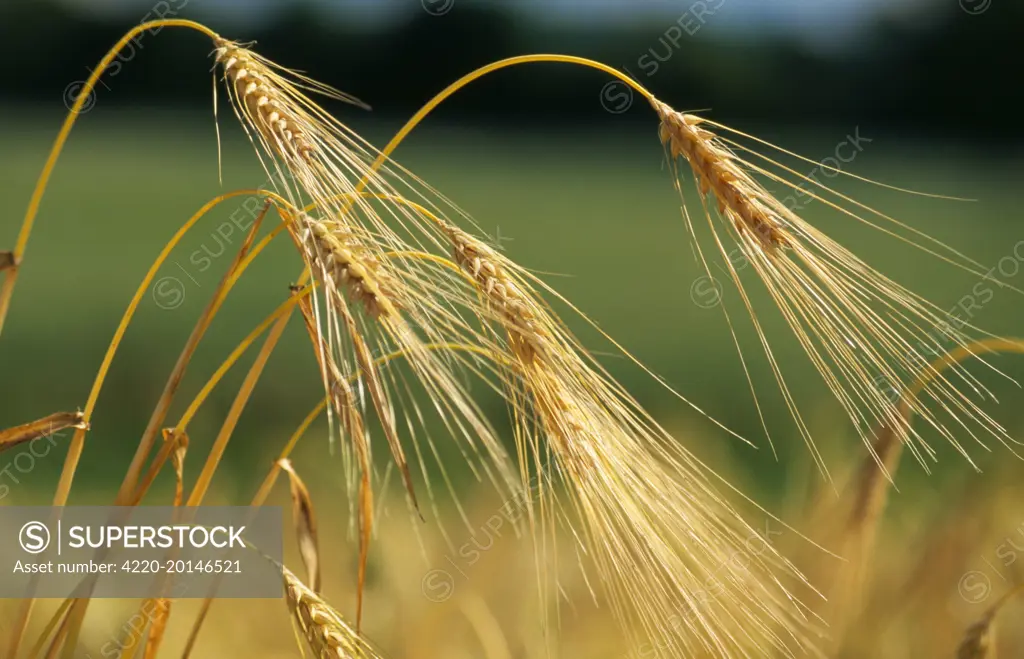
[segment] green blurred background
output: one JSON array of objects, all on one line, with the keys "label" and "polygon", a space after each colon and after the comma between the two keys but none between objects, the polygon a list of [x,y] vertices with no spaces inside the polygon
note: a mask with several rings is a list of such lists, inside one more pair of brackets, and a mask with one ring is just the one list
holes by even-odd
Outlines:
[{"label": "green blurred background", "polygon": [[[681,108],[711,108],[711,116],[820,161],[854,134],[867,138],[845,169],[896,186],[975,199],[972,203],[927,199],[837,177],[828,183],[993,267],[1024,238],[1018,219],[1024,159],[1015,93],[998,62],[1021,62],[1019,41],[1003,37],[1023,17],[1017,4],[954,2],[867,3],[868,9],[838,2],[829,13],[806,3],[716,3],[691,35],[693,4],[639,3],[635,9],[580,3],[520,6],[493,2],[341,4],[194,2],[168,2],[161,12],[208,21],[224,35],[259,38],[259,52],[354,93],[376,107],[373,113],[331,103],[327,105],[378,146],[430,95],[477,64],[520,52],[555,51],[589,55],[630,71],[657,94]],[[813,479],[804,448],[787,417],[734,290],[724,289],[778,448],[777,461],[768,450],[720,307],[706,308],[697,266],[648,106],[624,101],[601,73],[551,64],[497,73],[440,108],[397,152],[397,159],[462,207],[519,263],[548,275],[547,280],[695,404],[761,446],[758,452],[728,438],[620,357],[604,359],[635,396],[703,456],[728,466],[761,497],[777,498],[794,479]],[[219,183],[206,44],[184,31],[145,35],[137,51],[106,77],[76,126],[47,191],[0,345],[0,426],[82,405],[112,332],[141,277],[175,228],[216,193],[266,182],[255,157],[222,100],[223,183]],[[124,29],[154,9],[148,2],[106,4],[8,2],[0,12],[6,87],[0,111],[1,242],[12,245],[33,186],[78,80]],[[116,484],[181,347],[242,238],[229,219],[244,203],[237,199],[212,212],[184,239],[143,299],[100,400],[73,500],[105,500]],[[246,498],[272,455],[317,399],[320,388],[307,338],[296,320],[273,357],[233,440],[219,492],[226,499]],[[278,240],[232,293],[190,368],[171,421],[239,339],[283,299],[300,266],[289,244]],[[979,279],[810,202],[801,212],[886,274],[951,310]],[[750,282],[768,332],[815,434],[842,454],[859,440],[756,283]],[[245,361],[211,397],[190,431],[197,448],[210,443],[244,373]],[[1020,295],[999,290],[973,320],[996,334],[1020,334]],[[56,479],[61,459],[45,459],[6,503],[42,503]],[[1010,383],[986,376],[1003,403],[985,406],[1016,435],[1022,427],[1021,391]],[[313,462],[329,450],[322,425],[303,448]],[[19,55],[45,39],[50,44],[31,66]],[[995,358],[1009,375],[1024,373],[1019,359]],[[940,463],[964,470],[951,451],[940,445]],[[974,450],[983,468],[1006,456]],[[1024,289],[1014,258],[1014,273],[997,277]]]}]

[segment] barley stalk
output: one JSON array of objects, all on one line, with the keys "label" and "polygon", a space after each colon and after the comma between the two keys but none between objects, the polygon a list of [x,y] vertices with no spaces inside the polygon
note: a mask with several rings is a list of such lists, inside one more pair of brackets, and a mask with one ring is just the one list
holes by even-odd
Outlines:
[{"label": "barley stalk", "polygon": [[[168,18],[140,23],[132,28],[116,42],[91,70],[63,123],[36,184],[20,229],[14,249],[11,253],[8,267],[3,268],[4,279],[0,287],[0,333],[3,328],[21,263],[45,192],[54,168],[73,127],[85,104],[102,75],[122,50],[142,33],[166,27],[181,27],[199,32],[214,40],[221,38],[217,34],[205,26],[194,21],[183,19]],[[17,650],[24,628],[19,628],[13,637],[9,650]]]},{"label": "barley stalk", "polygon": [[[442,102],[481,77],[512,66],[537,63],[559,63],[596,69],[612,76],[649,101],[661,120],[660,135],[672,160],[683,159],[696,178],[699,192],[733,226],[742,254],[764,284],[812,362],[850,418],[877,463],[882,463],[872,447],[872,428],[889,425],[898,429],[899,410],[886,394],[878,391],[877,380],[900,381],[902,374],[915,372],[934,355],[965,347],[973,339],[962,330],[977,330],[879,273],[841,245],[814,228],[772,194],[754,177],[765,178],[968,272],[995,287],[1024,293],[1021,289],[993,277],[983,264],[871,207],[856,201],[738,141],[744,139],[827,171],[903,192],[910,192],[832,168],[697,115],[677,112],[625,73],[589,59],[559,54],[530,54],[498,60],[466,74],[437,94],[406,122],[376,158],[370,170],[383,168],[388,156],[414,128]],[[1015,440],[967,395],[990,396],[988,390],[971,374],[961,371],[933,380],[915,403],[915,412],[970,461],[971,457],[953,432],[962,429],[980,443],[988,435],[1014,452]],[[738,288],[789,410],[820,471],[829,472],[806,426],[732,261],[730,246],[715,232],[715,247],[726,259],[729,276]],[[918,432],[901,428],[896,437],[925,468],[936,452]],[[688,209],[682,208],[702,265],[710,278],[711,272],[704,251],[697,241]],[[762,406],[750,381],[755,406]],[[677,170],[676,186],[682,194]]]},{"label": "barley stalk", "polygon": [[[338,124],[323,125],[327,118],[264,59],[187,21],[161,21],[150,25],[189,25],[212,36],[239,118],[271,159],[263,164],[292,177],[282,185],[296,218],[291,227],[304,258],[323,286],[328,306],[326,327],[318,328],[313,343],[331,358],[320,363],[332,390],[349,382],[351,369],[370,394],[415,504],[415,497],[396,428],[395,376],[384,372],[374,350],[391,348],[406,356],[451,429],[483,444],[501,470],[503,458],[489,429],[456,381],[451,353],[437,360],[434,347],[455,339],[470,339],[473,348],[509,370],[499,376],[502,385],[527,391],[532,410],[510,392],[524,444],[534,450],[534,467],[545,468],[534,430],[541,429],[586,525],[583,535],[592,544],[618,617],[643,628],[665,657],[700,651],[727,654],[804,647],[801,624],[794,624],[787,607],[796,608],[772,570],[795,576],[772,551],[741,570],[729,571],[723,591],[712,603],[701,599],[701,577],[721,569],[723,556],[742,545],[747,528],[711,487],[705,466],[677,446],[577,344],[532,288],[527,273],[470,234],[423,212],[408,213],[402,196],[387,210],[407,234],[402,236],[358,196],[365,185],[381,200],[393,190],[377,173],[384,159]],[[903,446],[918,442],[925,455],[932,451],[910,427],[909,416],[919,414],[960,449],[948,428],[915,400],[887,407],[865,383],[873,367],[889,377],[915,361],[898,353],[944,321],[937,309],[873,271],[790,212],[753,177],[769,173],[746,162],[699,116],[680,113],[648,96],[662,120],[660,133],[673,160],[684,159],[697,179],[698,191],[727,220],[812,360],[857,425],[890,429],[873,444],[873,460],[889,475]],[[312,650],[320,657],[366,657],[357,634],[318,595],[285,570],[287,601]],[[934,377],[921,389],[956,421],[974,421],[1004,442],[1009,436],[944,378]],[[282,315],[234,405],[191,499],[201,500],[239,413],[286,321]],[[66,122],[34,196],[15,252],[0,252],[0,271],[8,270],[0,297],[0,327],[42,189],[70,126]],[[416,248],[438,244],[438,232],[451,244],[455,260],[487,303],[483,309],[440,269],[428,266],[433,256]],[[866,468],[851,523],[871,527],[881,511],[887,483]],[[115,336],[75,438],[56,499],[66,498],[89,414],[119,336]],[[959,656],[989,656],[996,608],[968,630]],[[66,642],[65,656],[72,652],[86,608],[74,606],[57,635]],[[134,460],[119,497],[136,500],[152,481],[142,480]],[[665,615],[683,610],[697,640],[674,638]],[[200,336],[236,275],[236,262],[197,329]],[[568,61],[598,68],[604,65],[564,56],[527,56],[514,61]],[[498,321],[504,335],[477,334],[473,322]],[[356,408],[351,387],[335,390],[335,403]],[[974,355],[963,333],[943,329],[942,335]],[[885,305],[899,320],[887,321],[859,297]],[[349,101],[344,95],[288,72],[314,89]],[[774,370],[794,416],[809,441],[780,374]],[[393,264],[397,254],[423,259],[405,268]],[[28,439],[24,428],[5,436],[9,446]],[[958,372],[977,391],[986,392],[973,378]],[[671,472],[681,473],[686,482],[682,492]],[[484,67],[489,71],[514,63],[509,60]]]},{"label": "barley stalk", "polygon": [[[849,496],[842,500],[838,509],[831,501],[831,491],[821,493],[821,500],[828,503],[817,512],[817,524],[825,526],[825,532],[835,534],[841,547],[840,553],[847,561],[839,568],[831,594],[832,615],[830,620],[835,647],[841,647],[847,628],[863,610],[862,594],[869,577],[869,569],[893,480],[901,458],[903,446],[898,440],[898,435],[891,427],[876,428],[875,452],[881,463],[882,469],[870,455],[862,460],[850,485]],[[980,353],[1024,353],[1024,339],[985,339],[971,344],[964,349],[955,350],[935,360],[919,372],[900,402],[901,423],[909,427],[914,419],[912,400],[933,379],[946,370]]]}]

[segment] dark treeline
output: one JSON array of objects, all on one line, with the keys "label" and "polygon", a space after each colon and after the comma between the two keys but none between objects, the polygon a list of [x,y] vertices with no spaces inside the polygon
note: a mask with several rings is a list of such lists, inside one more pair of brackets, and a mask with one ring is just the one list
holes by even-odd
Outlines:
[{"label": "dark treeline", "polygon": [[[306,71],[370,103],[385,118],[405,117],[434,93],[474,67],[507,56],[529,52],[562,52],[588,56],[628,70],[657,94],[681,108],[714,108],[717,116],[802,124],[868,123],[906,130],[1003,141],[1024,139],[1021,111],[1021,67],[1024,63],[1024,3],[995,0],[984,14],[969,15],[954,0],[937,4],[919,25],[879,21],[853,48],[825,56],[796,41],[726,37],[710,23],[692,34],[694,19],[683,15],[676,28],[671,18],[628,29],[577,30],[539,26],[521,14],[458,0],[444,16],[432,16],[416,4],[406,19],[376,31],[354,31],[336,22],[327,22],[303,4],[261,27],[244,29],[212,21],[211,26],[225,35],[259,41],[259,51],[277,62]],[[2,101],[57,103],[127,28],[143,16],[100,19],[45,0],[0,2],[0,56],[5,65]],[[609,120],[600,100],[607,75],[560,65],[532,65],[501,72],[474,84],[445,107],[438,120],[582,123]],[[208,106],[210,100],[209,49],[198,34],[167,30],[142,36],[105,75],[98,93],[106,104],[152,103]],[[198,0],[166,0],[181,16],[202,19]],[[605,89],[607,107],[622,108],[621,89]],[[641,116],[642,109],[634,106],[625,116]]]}]

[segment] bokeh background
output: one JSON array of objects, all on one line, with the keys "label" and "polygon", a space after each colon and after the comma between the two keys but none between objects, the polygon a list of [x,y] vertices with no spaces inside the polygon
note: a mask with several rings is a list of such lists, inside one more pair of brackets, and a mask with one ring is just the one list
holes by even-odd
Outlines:
[{"label": "bokeh background", "polygon": [[[0,181],[0,246],[13,245],[29,196],[64,114],[97,60],[132,24],[162,15],[198,19],[227,37],[256,41],[259,53],[363,99],[373,111],[330,102],[325,105],[375,144],[382,145],[407,117],[445,85],[478,66],[511,55],[540,51],[587,56],[624,70],[676,108],[694,110],[820,161],[843,153],[842,169],[891,185],[975,200],[926,199],[837,176],[826,183],[971,255],[1009,285],[1024,288],[1022,91],[1014,76],[1024,62],[1024,4],[1007,0],[872,0],[534,1],[414,0],[316,2],[197,0],[6,0],[0,7]],[[738,304],[735,290],[710,288],[694,258],[649,106],[601,73],[564,65],[535,63],[489,75],[442,105],[399,149],[395,158],[465,209],[510,257],[535,270],[680,392],[760,447],[757,451],[721,433],[651,379],[612,354],[605,362],[634,395],[697,454],[799,530],[815,535],[808,511],[824,497],[842,498],[842,476],[866,455],[853,429],[770,306],[762,317],[799,401],[835,472],[837,486],[825,485],[788,420],[748,323],[739,323],[779,456],[769,451],[720,308]],[[207,200],[224,190],[265,185],[265,176],[221,95],[222,183],[219,176],[208,42],[188,31],[168,29],[142,36],[106,73],[85,106],[47,191],[0,344],[0,427],[82,405],[112,332],[148,265],[177,227]],[[1021,462],[1000,446],[972,448],[980,474],[933,436],[940,458],[929,474],[909,460],[902,466],[880,540],[876,570],[853,656],[950,655],[965,627],[1017,581],[1016,558],[1024,546],[1024,508],[1018,502]],[[540,632],[533,611],[528,542],[505,530],[479,563],[455,567],[459,581],[443,602],[423,584],[447,552],[426,526],[415,531],[399,498],[388,510],[373,556],[367,630],[392,657],[534,656]],[[239,244],[252,212],[240,201],[212,212],[186,237],[139,308],[100,400],[71,502],[106,503],[112,496],[178,352]],[[240,503],[250,498],[278,449],[322,393],[308,340],[296,320],[277,349],[238,427],[215,486],[216,501]],[[235,288],[193,361],[171,420],[241,338],[283,299],[300,266],[289,243],[278,241]],[[883,272],[949,310],[965,304],[979,279],[809,201],[801,212]],[[354,544],[325,422],[314,426],[295,458],[322,509],[329,598],[350,615]],[[199,656],[247,651],[257,656],[291,656],[296,652],[280,602],[218,604]],[[621,641],[581,584],[570,581],[560,649],[569,657],[623,656]],[[6,505],[46,504],[62,463],[63,443],[22,474],[0,453]],[[1002,289],[968,312],[972,322],[998,335],[1024,335],[1021,295]],[[193,461],[209,446],[244,374],[244,364],[218,388],[191,427]],[[1011,382],[988,375],[999,401],[985,406],[1016,438],[1024,428],[1024,394]],[[461,474],[471,522],[463,538],[477,537],[500,503]],[[121,634],[125,613],[119,603],[100,604],[83,652]],[[1024,372],[1020,358],[995,357],[998,367],[1018,381]],[[1024,650],[1020,635],[1004,629],[999,640],[1011,657]]]}]

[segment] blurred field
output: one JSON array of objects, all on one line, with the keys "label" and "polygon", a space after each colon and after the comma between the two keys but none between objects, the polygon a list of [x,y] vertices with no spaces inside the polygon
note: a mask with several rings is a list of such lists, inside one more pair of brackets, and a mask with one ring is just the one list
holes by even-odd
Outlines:
[{"label": "blurred field", "polygon": [[[760,445],[758,452],[727,437],[619,357],[606,360],[628,389],[698,454],[764,504],[798,526],[806,516],[809,494],[823,487],[782,413],[768,412],[780,459],[768,450],[720,310],[695,304],[690,285],[700,276],[651,120],[650,131],[638,132],[633,125],[594,133],[535,135],[424,129],[399,150],[397,159],[461,206],[518,262],[551,275],[547,280],[695,404]],[[212,117],[155,110],[128,115],[104,108],[101,104],[81,119],[58,165],[40,213],[1,342],[0,427],[81,405],[119,317],[151,261],[179,224],[218,192],[265,183],[248,146],[224,116],[223,186],[219,186]],[[1000,446],[972,451],[987,474],[978,477],[950,450],[940,445],[940,466],[930,478],[909,460],[903,467],[882,542],[880,577],[868,629],[899,621],[899,630],[878,634],[877,655],[856,649],[849,656],[935,656],[927,651],[908,653],[906,629],[931,620],[927,649],[948,649],[985,601],[958,600],[957,579],[992,554],[1003,537],[1016,534],[1022,515],[1013,490],[1001,490],[1019,467]],[[510,641],[510,656],[536,656],[527,543],[509,535],[471,571],[457,598],[434,606],[419,591],[424,573],[445,556],[427,529],[427,561],[420,559],[401,503],[396,503],[378,542],[367,629],[395,657],[496,656],[475,651],[491,614]],[[242,238],[228,218],[242,201],[228,203],[197,225],[157,277],[180,288],[184,301],[170,310],[160,290],[147,295],[121,349],[96,413],[72,503],[107,501],[115,488],[179,349]],[[1024,237],[1019,214],[1024,155],[985,153],[871,133],[872,140],[850,167],[859,174],[909,188],[980,200],[970,203],[926,199],[837,178],[840,189],[994,267]],[[269,460],[322,393],[308,342],[296,319],[271,362],[238,429],[215,488],[218,500],[237,502],[250,497]],[[283,299],[301,264],[283,239],[259,259],[232,294],[193,362],[172,418],[239,339]],[[804,213],[888,275],[949,310],[970,293],[977,278],[812,204]],[[21,112],[0,116],[0,174],[6,194],[0,197],[0,245],[12,245],[34,182],[58,128],[59,114]],[[789,374],[791,387],[838,473],[864,454],[852,429],[777,317],[768,312],[765,323]],[[333,515],[328,593],[344,612],[351,612],[352,543],[343,539],[344,512],[322,424],[310,435],[296,459]],[[262,629],[221,602],[207,657],[247,647],[264,649],[260,656],[287,656],[293,649],[281,603],[254,604],[257,617],[277,621]],[[577,611],[566,616],[564,656],[621,657],[603,613],[593,613],[581,583],[572,592]],[[997,334],[1023,335],[1020,294],[999,290],[977,313],[973,322]],[[243,365],[216,392],[191,430],[194,460],[212,439],[245,369]],[[828,156],[854,126],[811,134],[753,129],[814,159]],[[62,462],[57,457],[41,462],[23,486],[12,489],[4,505],[43,504]],[[1011,383],[987,376],[1003,403],[987,409],[1017,437],[1024,428],[1024,394]],[[746,323],[740,323],[740,338],[749,349],[757,385],[771,405],[773,384]],[[889,611],[904,581],[915,589],[910,610]],[[995,357],[996,364],[1011,376],[1024,377],[1022,359]],[[471,515],[479,527],[499,503],[482,498]],[[100,638],[119,628],[112,614],[93,633]],[[356,126],[383,143],[387,126]],[[1024,289],[1024,271],[999,278]],[[1001,587],[989,561],[990,588]],[[595,335],[576,322],[584,338]]]}]

